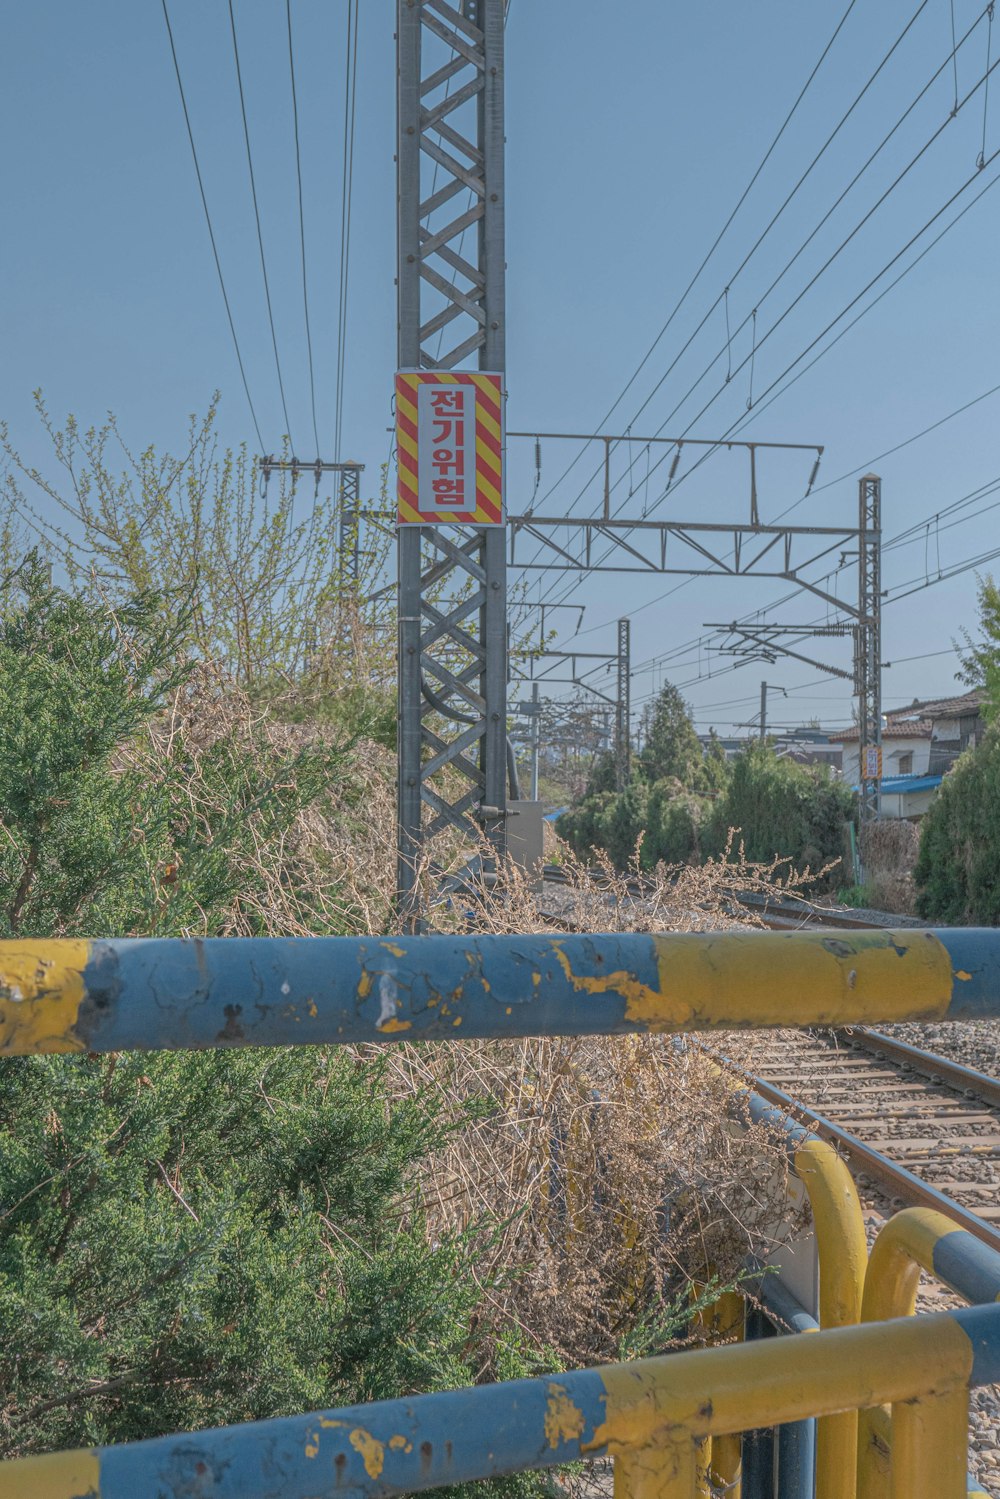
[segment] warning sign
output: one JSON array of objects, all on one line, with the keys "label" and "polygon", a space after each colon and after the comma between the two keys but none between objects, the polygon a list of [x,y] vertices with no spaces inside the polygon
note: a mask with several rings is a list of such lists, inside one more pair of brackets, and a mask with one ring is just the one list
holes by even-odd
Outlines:
[{"label": "warning sign", "polygon": [[881,746],[866,746],[864,753],[863,779],[867,781],[878,781],[882,779],[882,751]]},{"label": "warning sign", "polygon": [[396,398],[398,490],[397,524],[467,524],[489,526],[504,524],[502,376],[494,373],[425,371],[396,374]]}]

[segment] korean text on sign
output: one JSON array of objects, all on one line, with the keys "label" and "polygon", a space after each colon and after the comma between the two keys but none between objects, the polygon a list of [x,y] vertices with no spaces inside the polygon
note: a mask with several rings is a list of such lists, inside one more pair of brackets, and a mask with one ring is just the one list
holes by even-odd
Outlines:
[{"label": "korean text on sign", "polygon": [[418,391],[419,493],[423,505],[438,512],[446,511],[461,516],[470,514],[476,507],[476,474],[475,451],[476,421],[476,388],[470,384],[422,384]]},{"label": "korean text on sign", "polygon": [[503,381],[500,373],[479,371],[398,371],[396,377],[397,493],[397,524],[500,526],[504,525],[503,471]]}]

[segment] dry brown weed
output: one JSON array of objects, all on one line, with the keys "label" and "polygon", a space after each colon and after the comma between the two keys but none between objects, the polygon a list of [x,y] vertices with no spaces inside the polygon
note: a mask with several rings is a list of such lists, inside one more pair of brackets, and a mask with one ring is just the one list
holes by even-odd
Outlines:
[{"label": "dry brown weed", "polygon": [[[482,1315],[499,1326],[517,1326],[542,1359],[577,1364],[615,1357],[637,1322],[655,1323],[685,1286],[712,1276],[734,1280],[749,1253],[763,1253],[784,1209],[785,1155],[768,1131],[733,1127],[731,1087],[696,1042],[653,1036],[396,1045],[389,1056],[390,1098],[432,1093],[457,1126],[449,1144],[424,1165],[418,1185],[430,1236],[481,1228],[474,1270],[482,1286]],[[738,893],[798,889],[781,864],[750,864],[739,848],[702,867],[662,868],[641,877],[619,874],[602,858],[589,868],[558,846],[565,882],[539,895],[529,877],[511,867],[488,894],[440,893],[438,870],[455,864],[456,844],[447,837],[428,850],[417,876],[435,929],[506,933],[576,928],[593,931],[711,930],[758,922],[735,902]],[[262,837],[253,856],[268,875],[268,900],[253,911],[253,923],[274,935],[308,935],[320,918],[337,931],[391,933],[395,876],[394,758],[373,743],[356,745],[350,778],[308,807],[279,846]],[[167,755],[182,737],[191,808],[205,814],[212,793],[201,769],[204,757],[219,739],[232,734],[262,756],[287,755],[330,731],[313,723],[290,723],[261,709],[206,667],[152,727],[153,751]],[[747,1066],[751,1041],[730,1035],[721,1044]],[[251,924],[246,909],[236,908],[226,931],[237,936]]]}]

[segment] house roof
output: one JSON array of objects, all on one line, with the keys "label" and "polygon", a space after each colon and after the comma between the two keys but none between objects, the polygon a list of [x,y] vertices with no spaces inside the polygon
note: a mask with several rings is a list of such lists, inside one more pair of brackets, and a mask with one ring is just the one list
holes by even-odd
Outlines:
[{"label": "house roof", "polygon": [[888,711],[885,716],[890,721],[909,715],[919,714],[921,719],[947,718],[963,716],[978,713],[987,695],[983,689],[973,689],[965,694],[933,700],[916,700],[908,707]]},{"label": "house roof", "polygon": [[[882,794],[899,795],[906,795],[934,789],[940,785],[943,779],[941,774],[933,775],[903,775],[883,777],[880,784]],[[851,789],[858,791],[860,787],[856,785]]]},{"label": "house roof", "polygon": [[[913,722],[905,723],[888,722],[883,728],[881,736],[883,741],[888,738],[925,740],[931,737],[931,721],[922,719]],[[832,743],[849,743],[859,740],[860,730],[856,725],[830,737]]]}]

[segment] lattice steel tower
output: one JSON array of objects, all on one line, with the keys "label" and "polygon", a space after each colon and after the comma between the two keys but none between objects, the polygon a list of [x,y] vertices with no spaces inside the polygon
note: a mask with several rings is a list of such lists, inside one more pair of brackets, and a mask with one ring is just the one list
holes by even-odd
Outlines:
[{"label": "lattice steel tower", "polygon": [[859,807],[861,822],[876,818],[880,811],[880,781],[878,776],[867,776],[866,753],[870,750],[881,760],[881,482],[878,476],[868,473],[859,480],[859,548],[858,557],[859,579],[858,620],[855,631],[855,689],[858,699],[859,729]]},{"label": "lattice steel tower", "polygon": [[617,633],[618,648],[617,655],[617,695],[615,744],[616,784],[618,790],[623,791],[628,787],[631,771],[631,743],[630,734],[631,722],[630,689],[631,670],[630,657],[630,618],[623,618],[618,620]]},{"label": "lattice steel tower", "polygon": [[[451,370],[474,368],[503,373],[505,366],[503,0],[397,0],[398,132],[398,356],[400,369]],[[425,841],[448,826],[476,839],[484,832],[500,858],[506,849],[507,775],[506,696],[507,654],[505,528],[413,527],[398,530],[399,674],[398,888],[405,917],[412,923],[416,867]]]}]

